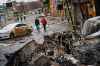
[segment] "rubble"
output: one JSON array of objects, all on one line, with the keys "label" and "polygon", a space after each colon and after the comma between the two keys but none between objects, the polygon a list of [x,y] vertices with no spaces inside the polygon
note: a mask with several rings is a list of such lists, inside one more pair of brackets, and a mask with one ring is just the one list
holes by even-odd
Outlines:
[{"label": "rubble", "polygon": [[[11,51],[13,52],[9,52],[9,53],[10,54],[6,55],[7,59],[10,59],[7,65],[8,66],[55,66],[53,65],[62,66],[60,65],[65,66],[78,66],[76,65],[80,63],[85,64],[93,64],[100,60],[99,59],[98,57],[100,56],[98,49],[99,50],[98,48],[97,50],[98,45],[96,44],[100,43],[99,39],[85,40],[85,41],[81,39],[80,40],[80,35],[76,34],[78,33],[73,33],[69,31],[62,31],[64,30],[56,32],[51,32],[50,34],[48,33],[42,36],[40,34],[40,39],[44,39],[43,40],[39,40],[38,36],[37,38],[36,36],[36,40],[32,40],[35,38],[30,38],[32,39],[31,42],[30,42],[26,45],[22,44],[24,45],[24,47],[20,49],[22,50],[18,50],[15,54],[14,51],[15,50],[17,49],[12,48],[10,49],[15,49]],[[18,43],[20,44],[15,43],[15,47],[24,42],[25,41],[19,41]],[[93,59],[91,62],[91,57]],[[40,62],[42,61],[44,61],[44,62]],[[43,60],[48,60],[46,61]],[[21,44],[20,46],[22,46]],[[88,57],[87,55],[88,53]],[[90,62],[88,62],[89,60]],[[40,41],[37,41],[38,40]],[[6,49],[7,51],[7,48]],[[43,59],[40,59],[41,58]],[[12,61],[14,62],[11,62]],[[87,62],[89,63],[86,63]]]},{"label": "rubble", "polygon": [[100,50],[99,52],[100,44],[99,46],[100,40],[99,42],[100,39],[99,38],[96,38],[91,40],[86,41],[88,40],[82,41],[80,41],[75,44],[79,44],[76,46],[75,46],[74,50],[78,51],[77,52],[77,58],[80,62],[82,64],[88,65],[92,65],[97,64],[100,60],[99,55],[100,57]]},{"label": "rubble", "polygon": [[35,66],[51,66],[51,61],[48,57],[44,56],[42,56],[38,58],[34,63]]},{"label": "rubble", "polygon": [[[71,49],[68,45],[71,40],[68,40],[72,38],[71,34],[70,36],[71,33],[69,33],[69,36],[68,33],[64,32],[60,32],[62,33],[58,32],[56,33],[55,33],[49,36],[45,36],[44,39],[45,39],[44,43],[47,43],[48,47],[49,48],[54,49],[56,47],[60,47],[61,45],[67,48],[66,49],[65,51],[71,52],[69,50]],[[66,35],[67,35],[67,36],[66,37]],[[64,49],[65,49],[65,48],[64,47]]]},{"label": "rubble", "polygon": [[86,21],[83,26],[82,31],[82,35],[84,38],[84,40],[80,40],[73,44],[74,45],[76,45],[74,49],[76,50],[78,55],[77,56],[80,61],[81,64],[90,65],[100,64],[99,61],[100,63],[100,57],[99,59],[100,53],[99,49],[100,47],[99,43],[100,45],[100,38],[99,37],[100,33],[99,29],[100,29],[99,27],[100,23],[99,21],[100,17],[99,16],[97,17],[91,18]]},{"label": "rubble", "polygon": [[[43,44],[39,44],[34,40],[33,40],[26,45],[15,53],[11,53],[10,51],[9,55],[6,55],[8,60],[9,59],[10,59],[8,63],[7,62],[7,66],[21,66],[19,65],[24,66],[28,65],[26,66],[32,66],[30,65],[37,66],[35,65],[39,66],[43,66],[44,65],[47,63],[48,65],[48,62],[46,62],[46,63],[42,65],[40,65],[42,64],[38,65],[38,61],[36,65],[35,63],[36,59],[37,60],[42,56],[47,56],[47,58],[50,58],[51,62],[50,64],[53,65],[57,65],[59,66],[64,64],[66,66],[66,65],[71,66],[69,65],[74,66],[78,66],[76,65],[78,61],[77,60],[75,56],[75,55],[79,54],[76,49],[76,45],[75,47],[73,43],[76,41],[74,41],[73,36],[71,32],[67,32],[63,31],[65,32],[59,32],[51,33],[49,36],[48,34],[44,35],[44,40]],[[57,57],[59,60],[60,56],[61,58],[63,55],[65,60],[63,60],[63,58],[58,62],[56,62],[57,58],[56,60]],[[23,43],[23,41],[20,42]],[[77,54],[75,53],[77,52]],[[66,55],[67,53],[67,57]],[[61,62],[62,61],[64,62]],[[59,64],[60,63],[62,64]]]},{"label": "rubble", "polygon": [[0,66],[5,66],[7,63],[8,62],[6,58],[0,49]]},{"label": "rubble", "polygon": [[[54,33],[51,35],[45,35],[44,38],[44,43],[42,44],[38,44],[37,42],[33,41],[28,44],[25,46],[20,50],[14,54],[9,55],[12,57],[8,58],[12,60],[7,64],[9,66],[14,66],[12,65],[18,66],[16,65],[20,66],[18,65],[25,66],[23,65],[32,66],[30,65],[37,66],[44,66],[42,65],[48,66],[49,65],[47,64],[53,65],[57,65],[61,66],[60,65],[65,64],[65,66],[69,64],[69,66],[70,66],[71,63],[73,65],[71,66],[75,66],[78,61],[72,56],[65,56],[65,54],[69,54],[69,55],[71,54],[72,55],[73,50],[73,46],[69,44],[73,43],[72,42],[71,39],[72,41],[72,37],[71,33],[67,32],[69,33],[65,32],[56,32],[58,33]],[[56,62],[57,59],[56,58],[60,59],[59,58],[61,57],[64,56],[64,60],[65,58],[66,60],[59,65],[60,61],[61,61],[61,60],[58,62]],[[48,63],[47,61],[43,64],[43,62],[40,63],[40,59],[39,59],[40,57],[44,59],[49,59],[48,60]],[[10,62],[12,61],[13,59],[13,62]],[[45,65],[46,63],[47,65]],[[46,55],[46,58],[45,57]],[[69,63],[66,63],[67,62]]]}]

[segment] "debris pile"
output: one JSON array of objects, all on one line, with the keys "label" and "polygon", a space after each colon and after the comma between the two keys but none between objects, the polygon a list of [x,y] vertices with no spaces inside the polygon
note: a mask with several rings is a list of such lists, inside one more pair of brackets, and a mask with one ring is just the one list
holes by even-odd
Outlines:
[{"label": "debris pile", "polygon": [[[50,62],[51,65],[56,65],[60,66],[61,65],[68,66],[66,65],[71,66],[75,66],[77,62],[78,61],[74,58],[76,58],[80,60],[79,56],[80,54],[80,46],[83,45],[79,43],[79,45],[76,45],[73,43],[75,42],[73,38],[73,36],[71,32],[57,32],[55,33],[51,34],[53,35],[45,35],[44,38],[44,43],[42,44],[38,44],[34,41],[33,41],[28,44],[23,48],[15,54],[11,55],[11,62],[13,59],[12,65],[9,60],[9,64],[6,65],[11,66],[17,66],[19,65],[24,66],[28,65],[27,66],[33,65],[34,66],[35,63],[35,66],[36,66],[35,62],[37,62],[37,66],[38,66],[38,61],[35,60],[37,60],[42,56],[48,56],[46,57],[50,58],[51,61]],[[77,44],[77,42],[75,43]],[[66,55],[67,53],[67,57]],[[47,61],[46,63],[48,63]],[[44,63],[43,65],[45,65]]]},{"label": "debris pile", "polygon": [[55,33],[49,36],[48,35],[44,37],[44,41],[45,39],[44,44],[47,44],[47,48],[50,49],[54,49],[56,47],[64,46],[64,49],[66,53],[70,54],[72,49],[71,43],[72,41],[72,34],[71,33],[63,32],[59,33],[61,32],[56,32],[58,33]]},{"label": "debris pile", "polygon": [[[90,65],[100,64],[100,63],[97,62],[100,62],[100,57],[99,59],[100,55],[100,43],[99,45],[100,41],[97,41],[100,39],[92,39],[94,40],[83,41],[85,42],[81,41],[77,42],[78,45],[74,48],[77,52],[78,53],[77,57],[79,57],[77,59],[79,60],[81,64]],[[79,43],[81,44],[78,44]]]}]

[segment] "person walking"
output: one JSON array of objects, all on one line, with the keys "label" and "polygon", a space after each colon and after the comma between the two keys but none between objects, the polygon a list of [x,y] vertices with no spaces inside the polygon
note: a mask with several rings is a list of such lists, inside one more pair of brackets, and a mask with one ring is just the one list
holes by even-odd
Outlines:
[{"label": "person walking", "polygon": [[21,23],[23,21],[23,17],[21,15],[20,17]]},{"label": "person walking", "polygon": [[1,15],[0,18],[0,28],[2,26],[1,21]]},{"label": "person walking", "polygon": [[40,27],[39,18],[35,18],[35,25],[38,32],[40,32]]},{"label": "person walking", "polygon": [[23,15],[23,19],[26,20],[26,15]]},{"label": "person walking", "polygon": [[19,16],[16,17],[16,22],[19,22]]},{"label": "person walking", "polygon": [[45,33],[46,31],[46,29],[47,21],[44,14],[41,16],[41,22],[43,26]]}]

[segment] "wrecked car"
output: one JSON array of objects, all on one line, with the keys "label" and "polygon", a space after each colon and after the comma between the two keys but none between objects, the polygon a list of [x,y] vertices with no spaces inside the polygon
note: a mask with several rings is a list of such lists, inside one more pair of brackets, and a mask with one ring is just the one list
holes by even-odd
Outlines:
[{"label": "wrecked car", "polygon": [[73,44],[75,46],[74,50],[75,49],[79,55],[78,56],[79,61],[80,59],[80,64],[89,65],[98,65],[99,64],[100,66],[100,57],[99,59],[100,55],[100,16],[96,16],[98,17],[94,17],[87,20],[85,22],[83,25],[83,27],[81,31],[82,32],[81,35],[82,33],[82,38],[85,38],[83,39],[82,39]]},{"label": "wrecked car", "polygon": [[82,35],[89,37],[87,38],[92,37],[96,37],[100,35],[100,16],[96,16],[98,17],[94,17],[87,20],[85,22],[82,29]]}]

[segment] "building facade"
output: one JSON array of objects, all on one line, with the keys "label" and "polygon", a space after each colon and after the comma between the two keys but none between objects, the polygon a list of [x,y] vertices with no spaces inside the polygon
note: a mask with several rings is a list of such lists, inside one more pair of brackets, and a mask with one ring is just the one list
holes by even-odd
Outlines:
[{"label": "building facade", "polygon": [[[67,0],[67,1],[72,2],[73,6],[73,7],[77,7],[77,4],[79,6],[78,9],[81,9],[82,16],[83,15],[87,17],[91,17],[96,16],[96,11],[95,7],[96,3],[95,5],[95,0]],[[67,5],[66,0],[48,0],[48,6],[47,10],[49,10],[49,12],[50,12],[52,16],[64,16],[65,15],[65,11],[66,7],[65,9],[66,5],[65,5],[66,3]],[[58,15],[59,13],[60,11],[60,15]],[[99,8],[98,11],[99,13]],[[68,8],[68,7],[67,6],[67,8]],[[73,11],[74,11],[74,10],[73,9]]]},{"label": "building facade", "polygon": [[49,11],[52,16],[65,16],[63,15],[64,13],[64,0],[49,0]]},{"label": "building facade", "polygon": [[50,12],[52,16],[56,16],[56,10],[57,12],[56,7],[56,0],[50,0]]}]

